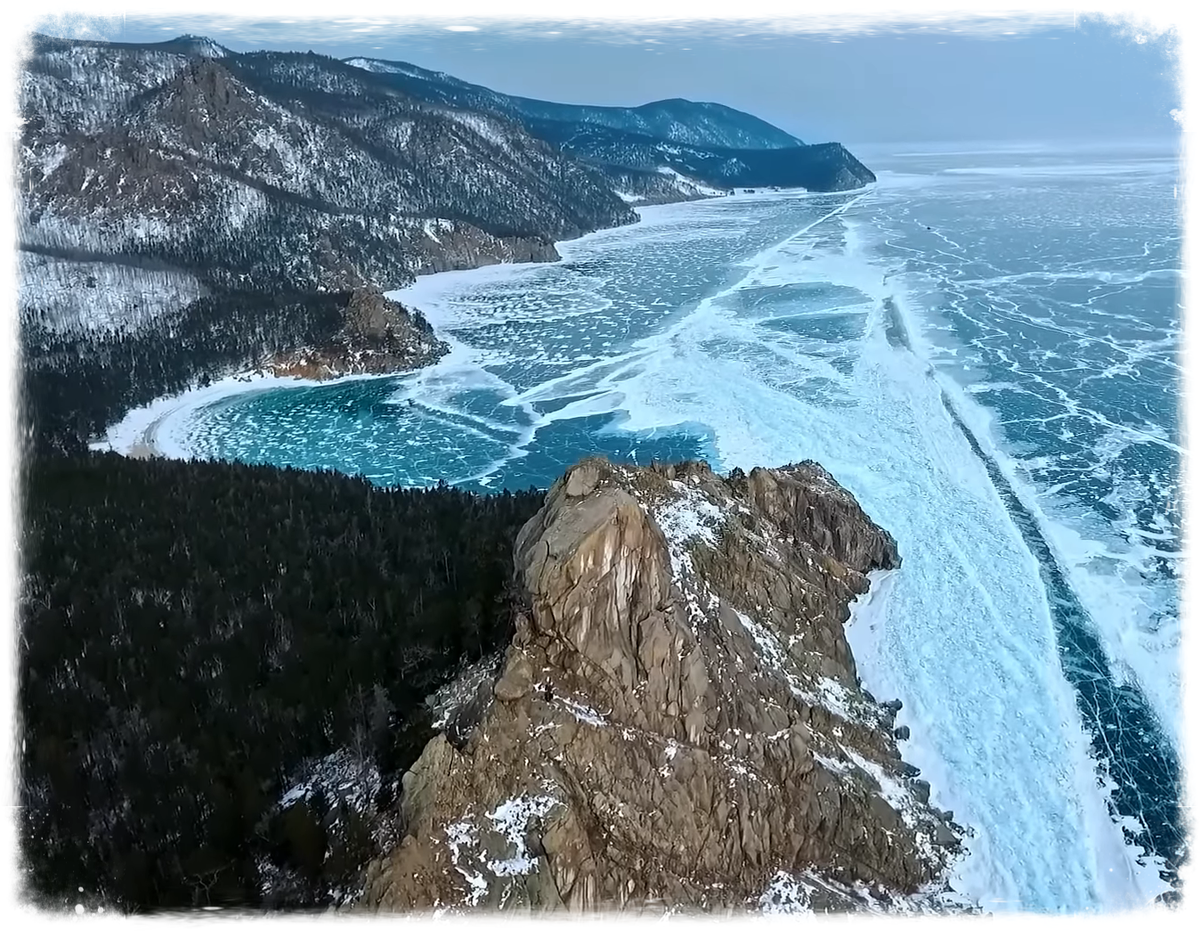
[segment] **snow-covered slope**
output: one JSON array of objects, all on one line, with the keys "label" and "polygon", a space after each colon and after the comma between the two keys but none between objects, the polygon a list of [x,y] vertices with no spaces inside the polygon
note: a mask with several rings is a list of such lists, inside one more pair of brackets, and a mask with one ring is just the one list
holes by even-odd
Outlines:
[{"label": "snow-covered slope", "polygon": [[200,281],[192,275],[176,271],[148,269],[127,264],[71,261],[31,252],[18,252],[18,282],[22,311],[52,332],[71,333],[109,330],[115,333],[136,333],[155,324],[162,315],[182,308],[200,298],[204,292]]},{"label": "snow-covered slope", "polygon": [[482,247],[479,261],[553,255],[552,242],[635,218],[600,171],[581,165],[510,121],[449,106],[418,103],[375,81],[371,74],[326,57],[285,53],[225,54],[213,44],[189,37],[153,47],[37,40],[22,75],[21,104],[24,120],[19,163],[21,241],[33,247],[152,257],[234,285],[279,281],[304,289],[402,284],[420,270],[446,266],[437,245],[421,235],[428,219],[448,219]]},{"label": "snow-covered slope", "polygon": [[587,124],[651,137],[665,141],[699,146],[744,149],[762,149],[797,146],[804,142],[782,130],[750,114],[716,103],[691,101],[679,98],[657,101],[634,107],[611,107],[565,104],[508,95],[407,63],[360,57],[346,59],[348,64],[391,78],[394,84],[414,97],[507,114],[518,120],[535,120]]},{"label": "snow-covered slope", "polygon": [[[411,64],[359,57],[346,60],[348,64],[386,80],[392,87],[421,100],[486,112],[509,119],[572,156],[609,171],[623,173],[670,167],[701,186],[723,190],[739,186],[774,186],[829,190],[857,188],[875,180],[873,174],[838,144],[809,145],[756,117],[720,104],[671,99],[628,108],[561,104],[507,95]],[[693,192],[680,190],[680,198],[695,198]]]}]

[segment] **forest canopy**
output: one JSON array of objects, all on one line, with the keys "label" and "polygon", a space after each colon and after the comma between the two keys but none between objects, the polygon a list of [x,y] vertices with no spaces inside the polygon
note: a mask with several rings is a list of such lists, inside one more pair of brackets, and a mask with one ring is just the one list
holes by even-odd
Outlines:
[{"label": "forest canopy", "polygon": [[[483,496],[443,486],[428,490],[383,489],[342,474],[214,462],[134,460],[103,453],[29,456],[22,469],[23,574],[18,616],[22,845],[27,890],[42,903],[75,902],[81,885],[98,901],[126,910],[205,905],[321,905],[335,900],[349,877],[379,849],[366,817],[395,798],[398,777],[433,734],[422,702],[464,666],[493,654],[507,643],[519,597],[512,584],[512,546],[518,528],[541,507],[538,491]],[[374,807],[317,785],[279,802],[298,772],[334,759],[373,775]]]}]

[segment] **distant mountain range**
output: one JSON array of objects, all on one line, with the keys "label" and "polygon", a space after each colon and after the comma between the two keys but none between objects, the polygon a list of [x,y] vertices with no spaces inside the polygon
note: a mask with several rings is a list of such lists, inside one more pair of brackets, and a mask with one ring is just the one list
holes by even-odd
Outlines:
[{"label": "distant mountain range", "polygon": [[709,147],[750,149],[791,148],[804,145],[802,141],[753,116],[719,104],[690,101],[678,98],[654,102],[637,107],[606,107],[564,104],[501,94],[485,87],[465,82],[444,73],[431,71],[407,63],[358,57],[344,60],[349,64],[383,76],[398,89],[421,99],[461,108],[505,115],[519,122],[559,123],[566,125],[595,125],[675,143]]},{"label": "distant mountain range", "polygon": [[805,145],[803,141],[754,116],[719,104],[672,98],[635,107],[604,107],[562,104],[501,94],[485,87],[405,63],[354,57],[345,62],[380,75],[405,94],[453,107],[481,111],[516,121],[528,132],[559,147],[565,153],[617,174],[667,173],[672,178],[684,177],[710,187],[799,187],[820,191],[854,189],[874,180],[874,176],[839,144]]},{"label": "distant mountain range", "polygon": [[[839,144],[808,145],[760,119],[721,105],[673,99],[630,108],[567,105],[510,96],[404,63],[285,52],[235,53],[204,37],[186,36],[155,44],[77,41],[34,35],[20,77],[21,133],[17,168],[22,313],[29,361],[39,361],[33,333],[83,337],[78,355],[88,356],[98,334],[126,336],[178,327],[203,298],[210,316],[223,296],[286,296],[399,287],[421,273],[505,261],[554,260],[554,242],[637,220],[632,205],[720,195],[735,187],[803,187],[817,192],[858,188],[875,177]],[[253,345],[212,358],[198,341],[196,369],[222,369],[284,351]],[[262,342],[287,344],[285,324],[275,324]]]}]

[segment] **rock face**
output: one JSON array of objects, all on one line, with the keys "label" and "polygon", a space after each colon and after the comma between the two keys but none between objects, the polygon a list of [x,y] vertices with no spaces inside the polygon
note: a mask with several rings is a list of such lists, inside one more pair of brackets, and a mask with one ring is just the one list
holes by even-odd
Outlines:
[{"label": "rock face", "polygon": [[273,356],[265,368],[277,377],[299,377],[319,380],[357,374],[387,374],[411,370],[431,364],[449,351],[448,345],[435,337],[431,328],[420,314],[370,291],[359,290],[352,292],[344,313],[344,325],[328,342],[316,348],[304,348]]},{"label": "rock face", "polygon": [[821,467],[811,463],[719,477],[701,462],[638,469],[591,458],[575,466],[550,490],[542,510],[522,528],[515,547],[516,570],[529,604],[500,668],[454,698],[479,717],[471,728],[449,707],[441,722],[456,726],[455,743],[443,735],[432,740],[404,778],[402,843],[390,856],[371,863],[361,906],[386,912],[474,906],[552,911],[933,908],[953,903],[943,881],[961,830],[927,803],[928,788],[900,758],[892,735],[896,705],[880,706],[860,688],[843,628],[852,600],[868,588],[867,572],[900,564],[895,543]]}]

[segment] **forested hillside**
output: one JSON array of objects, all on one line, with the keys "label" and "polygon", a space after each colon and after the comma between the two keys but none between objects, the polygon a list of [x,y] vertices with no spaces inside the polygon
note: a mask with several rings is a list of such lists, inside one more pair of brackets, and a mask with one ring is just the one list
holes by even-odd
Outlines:
[{"label": "forested hillside", "polygon": [[348,64],[384,76],[391,85],[417,98],[477,110],[505,115],[515,120],[534,120],[591,125],[654,138],[664,142],[704,147],[754,149],[789,148],[801,145],[803,141],[752,115],[723,105],[676,98],[651,102],[637,107],[607,107],[560,103],[509,95],[410,63],[363,57],[345,59]]},{"label": "forested hillside", "polygon": [[432,734],[422,701],[468,663],[483,660],[508,640],[514,601],[509,591],[514,534],[541,504],[539,492],[482,497],[450,488],[390,491],[344,475],[226,464],[131,460],[106,454],[29,459],[22,471],[23,538],[18,667],[21,839],[28,888],[44,902],[75,904],[84,885],[90,902],[131,910],[157,907],[328,903],[353,884],[359,866],[378,853],[390,830],[375,813],[392,805],[398,777]]},{"label": "forested hillside", "polygon": [[838,145],[807,146],[757,117],[716,104],[670,99],[632,108],[600,108],[521,99],[406,64],[286,52],[235,53],[199,36],[146,44],[77,41],[34,35],[19,75],[20,132],[16,166],[22,345],[28,364],[24,435],[78,447],[130,408],[212,375],[326,342],[340,326],[328,295],[401,287],[418,274],[499,262],[556,260],[554,242],[637,220],[631,205],[720,195],[735,186],[857,187],[874,179],[870,172]]}]

